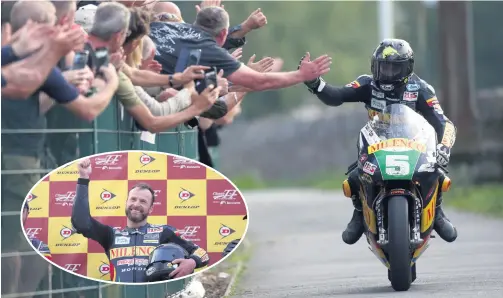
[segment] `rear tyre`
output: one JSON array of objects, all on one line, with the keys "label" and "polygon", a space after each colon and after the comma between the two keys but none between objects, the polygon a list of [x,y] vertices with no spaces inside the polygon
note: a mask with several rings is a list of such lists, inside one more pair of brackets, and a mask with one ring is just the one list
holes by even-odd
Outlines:
[{"label": "rear tyre", "polygon": [[388,211],[387,213],[389,242],[387,246],[388,256],[389,254],[390,271],[389,275],[392,287],[396,291],[406,291],[409,289],[412,282],[412,273],[410,251],[410,232],[408,208],[408,202],[405,197],[398,196],[392,197],[388,200]]}]

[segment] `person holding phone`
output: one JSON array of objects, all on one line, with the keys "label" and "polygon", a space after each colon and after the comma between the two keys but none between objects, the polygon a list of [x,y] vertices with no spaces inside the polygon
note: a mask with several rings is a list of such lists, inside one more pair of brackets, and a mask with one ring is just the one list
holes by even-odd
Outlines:
[{"label": "person holding phone", "polygon": [[[170,76],[157,74],[150,71],[144,71],[149,74],[158,75],[163,79],[149,81],[148,86],[165,85],[184,88],[192,100],[192,104],[186,109],[177,113],[155,116],[136,94],[134,80],[126,73],[128,69],[133,69],[126,64],[124,55],[123,46],[126,40],[132,33],[129,28],[131,13],[127,7],[117,2],[107,2],[99,5],[96,10],[91,28],[88,33],[88,41],[84,49],[90,52],[87,66],[94,72],[95,77],[99,77],[100,65],[110,62],[118,70],[119,78],[119,85],[115,94],[116,98],[121,102],[127,112],[136,120],[143,130],[147,130],[152,133],[162,132],[178,125],[208,110],[215,102],[222,87],[210,86],[201,93],[194,92],[194,79],[203,78],[205,74],[197,72],[209,67],[195,66],[184,71]],[[152,79],[145,76],[144,80]],[[142,71],[134,68],[135,72]]]},{"label": "person holding phone", "polygon": [[[73,46],[75,48],[65,56],[61,58],[56,66],[62,71],[62,75],[66,81],[75,87],[81,97],[76,103],[69,107],[79,118],[90,121],[97,117],[108,104],[106,96],[103,100],[97,100],[92,96],[97,96],[98,99],[102,99],[100,91],[106,90],[112,81],[109,82],[104,76],[96,78],[91,68],[87,66],[89,59],[89,51],[84,49],[84,43]],[[85,35],[87,35],[81,26],[75,22],[76,8],[76,1],[50,1],[55,10],[56,21],[56,25],[69,27],[75,31],[80,31]],[[55,107],[55,100],[46,94],[41,94],[40,99],[40,114],[45,114],[48,119],[48,128],[53,128],[49,126],[54,122],[58,122],[57,118],[61,118],[56,114],[62,114],[57,112],[53,113],[49,111]],[[68,137],[64,135],[54,136],[52,135],[47,138]],[[64,119],[65,123],[76,120]],[[85,98],[90,98],[89,102]],[[57,108],[55,110],[62,110]]]},{"label": "person holding phone", "polygon": [[[134,69],[140,69],[142,64],[148,64],[155,65],[152,61],[155,51],[155,45],[150,47],[150,56],[142,60],[142,44],[144,37],[148,35],[150,25],[149,13],[139,8],[130,8],[131,15],[129,27],[129,35],[123,45],[123,50],[120,54],[114,53],[110,59],[115,62],[116,58],[123,59],[124,63]],[[134,86],[137,96],[147,107],[154,116],[160,116],[171,115],[182,111],[190,107],[193,101],[191,89],[185,88],[172,95],[163,94],[157,98],[151,97],[143,87],[139,86]],[[225,102],[220,101],[216,101],[210,109],[201,114],[201,116],[210,117],[214,120],[224,116],[227,110]],[[193,61],[189,61],[189,65],[182,65],[181,68],[184,69],[188,66],[198,64],[197,57],[193,57]],[[225,84],[220,81],[216,85],[226,89]],[[163,100],[159,99],[164,96]]]},{"label": "person holding phone", "polygon": [[[88,28],[88,41],[85,46],[85,50],[89,51],[90,55],[88,65],[96,76],[99,68],[106,58],[111,59],[112,55],[116,55],[121,53],[125,40],[130,33],[128,29],[131,14],[128,8],[120,2],[105,2],[97,6],[87,5],[85,9],[78,10],[76,14],[76,20],[84,28]],[[146,70],[137,69],[130,67],[122,61],[119,65],[110,60],[114,64],[115,64],[120,76],[126,75],[132,81],[133,85],[147,87],[167,86],[172,87],[179,88],[193,80],[203,78],[202,72],[210,67],[202,66],[194,66],[186,69],[182,72],[171,74],[172,75],[161,74]],[[122,60],[124,54],[120,54],[118,59]]]},{"label": "person holding phone", "polygon": [[229,32],[229,15],[222,7],[210,6],[201,9],[197,14],[194,24],[165,22],[152,22],[150,37],[157,46],[158,52],[156,59],[163,67],[162,73],[172,73],[183,48],[202,48],[200,64],[216,67],[218,71],[223,70],[225,78],[234,85],[238,85],[246,88],[250,91],[260,91],[280,89],[290,87],[316,78],[329,72],[332,59],[327,55],[323,55],[311,61],[309,52],[297,70],[286,72],[258,72],[238,61],[223,48]]},{"label": "person holding phone", "polygon": [[70,70],[66,71],[67,76],[65,76],[66,79],[77,87],[82,94],[90,95],[96,91],[96,89],[92,90],[92,83],[94,79],[94,74],[87,64],[89,57],[89,52],[84,50],[76,52],[74,56],[73,63],[70,68]]}]

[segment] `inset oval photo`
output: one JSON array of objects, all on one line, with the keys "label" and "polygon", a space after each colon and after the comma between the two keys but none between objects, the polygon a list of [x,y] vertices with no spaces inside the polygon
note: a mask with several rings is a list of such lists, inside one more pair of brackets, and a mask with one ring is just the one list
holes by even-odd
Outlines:
[{"label": "inset oval photo", "polygon": [[158,152],[144,151],[120,151],[103,153],[79,159],[60,167],[48,174],[31,189],[23,206],[21,219],[27,239],[42,257],[65,271],[93,280],[123,284],[137,284],[165,282],[187,277],[210,268],[224,259],[226,248],[244,238],[248,226],[246,201],[234,184],[217,171],[199,162],[181,156]]}]

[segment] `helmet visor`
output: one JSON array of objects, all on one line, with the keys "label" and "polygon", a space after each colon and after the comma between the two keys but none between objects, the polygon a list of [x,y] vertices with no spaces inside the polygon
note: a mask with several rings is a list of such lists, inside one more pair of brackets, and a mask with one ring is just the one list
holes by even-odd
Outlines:
[{"label": "helmet visor", "polygon": [[182,248],[175,245],[168,244],[157,247],[153,252],[152,252],[149,258],[149,263],[158,262],[170,262],[176,259],[184,259],[186,255],[186,253]]},{"label": "helmet visor", "polygon": [[391,83],[396,82],[401,80],[408,75],[409,62],[405,61],[377,61],[377,76],[376,80],[380,81],[382,83]]}]

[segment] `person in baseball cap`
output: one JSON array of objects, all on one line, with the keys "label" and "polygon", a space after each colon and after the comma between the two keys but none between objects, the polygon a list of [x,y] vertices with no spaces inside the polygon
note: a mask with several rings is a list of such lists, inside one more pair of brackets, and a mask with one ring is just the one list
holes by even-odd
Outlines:
[{"label": "person in baseball cap", "polygon": [[88,4],[83,6],[79,7],[75,14],[75,23],[81,26],[86,32],[90,31],[92,27],[94,22],[94,19],[98,6],[93,4]]}]

